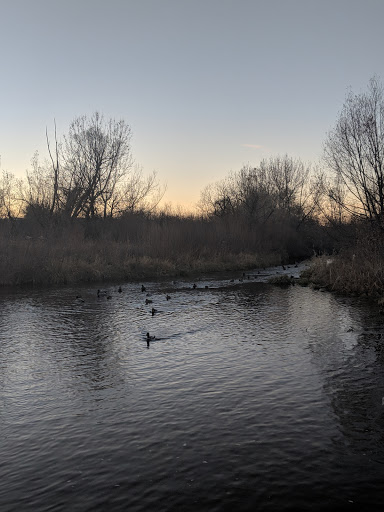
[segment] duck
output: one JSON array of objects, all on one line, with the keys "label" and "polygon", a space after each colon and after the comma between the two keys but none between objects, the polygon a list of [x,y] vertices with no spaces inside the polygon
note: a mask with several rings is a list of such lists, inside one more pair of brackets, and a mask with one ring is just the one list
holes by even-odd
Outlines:
[{"label": "duck", "polygon": [[167,301],[171,299],[171,296],[167,294],[166,297],[166,299]]},{"label": "duck", "polygon": [[141,287],[141,291],[143,292],[146,291],[146,288],[143,284]]},{"label": "duck", "polygon": [[147,298],[145,301],[146,306],[147,305],[152,303],[153,301]]},{"label": "duck", "polygon": [[152,307],[151,313],[153,317],[154,315],[154,314],[158,312],[158,310]]},{"label": "duck", "polygon": [[147,344],[149,344],[150,341],[156,340],[156,337],[155,336],[151,336],[148,331],[146,335]]},{"label": "duck", "polygon": [[118,293],[122,293],[122,289],[121,286],[119,286],[118,291]]},{"label": "duck", "polygon": [[198,288],[197,287],[196,283],[194,283],[192,287],[194,289]]}]

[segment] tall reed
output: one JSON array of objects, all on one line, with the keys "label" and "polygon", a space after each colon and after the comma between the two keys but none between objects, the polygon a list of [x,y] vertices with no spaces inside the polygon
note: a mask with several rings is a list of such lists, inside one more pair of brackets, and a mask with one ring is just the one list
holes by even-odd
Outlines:
[{"label": "tall reed", "polygon": [[288,257],[286,246],[291,234],[287,228],[284,233],[273,231],[268,224],[257,227],[237,218],[207,220],[202,218],[161,215],[154,217],[137,214],[114,219],[77,219],[71,223],[57,222],[42,226],[28,219],[17,219],[12,223],[6,220],[0,221],[0,285],[45,284],[57,284],[111,280],[129,280],[155,277],[165,275],[173,276],[208,271],[244,269],[279,264]]}]

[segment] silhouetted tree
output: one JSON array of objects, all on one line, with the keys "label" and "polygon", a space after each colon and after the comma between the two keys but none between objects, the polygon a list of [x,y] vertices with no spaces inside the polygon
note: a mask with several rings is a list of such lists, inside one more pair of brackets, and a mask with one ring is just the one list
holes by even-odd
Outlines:
[{"label": "silhouetted tree", "polygon": [[227,178],[205,188],[202,193],[199,205],[200,210],[207,215],[220,216],[229,214],[242,216],[253,222],[264,223],[274,215],[289,217],[295,217],[298,226],[315,211],[315,203],[313,195],[313,190],[310,186],[310,167],[306,166],[298,159],[293,159],[286,155],[282,157],[275,157],[262,161],[258,167],[244,166],[240,171],[230,174]]},{"label": "silhouetted tree", "polygon": [[23,213],[30,217],[35,216],[36,220],[43,226],[48,222],[51,215],[53,196],[52,192],[53,188],[53,180],[51,171],[48,165],[40,162],[39,154],[36,150],[31,160],[31,169],[26,171],[26,180],[19,182],[19,190]]},{"label": "silhouetted tree", "polygon": [[13,174],[3,170],[0,179],[0,218],[7,218],[12,219],[19,214],[18,208],[19,204],[16,197],[17,181]]},{"label": "silhouetted tree", "polygon": [[71,123],[68,135],[64,137],[63,151],[64,169],[62,178],[61,193],[65,211],[72,217],[83,215],[87,217],[93,217],[98,213],[102,213],[106,217],[108,204],[113,200],[114,194],[118,185],[129,172],[132,166],[131,145],[131,128],[122,120],[118,121],[112,120],[105,122],[103,117],[97,112],[90,118],[84,116],[77,118]]},{"label": "silhouetted tree", "polygon": [[334,129],[329,133],[324,146],[324,157],[326,162],[336,178],[336,186],[329,187],[328,192],[331,199],[340,206],[354,218],[367,218],[383,229],[384,199],[384,104],[383,87],[376,77],[370,80],[368,91],[360,94],[350,93],[347,97],[338,120]]}]

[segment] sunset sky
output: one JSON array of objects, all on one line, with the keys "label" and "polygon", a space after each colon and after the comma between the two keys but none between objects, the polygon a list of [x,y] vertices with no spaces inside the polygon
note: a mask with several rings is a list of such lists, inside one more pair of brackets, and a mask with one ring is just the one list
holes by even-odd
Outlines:
[{"label": "sunset sky", "polygon": [[165,201],[191,208],[197,202],[204,187],[246,164],[257,165],[262,158],[285,154],[315,163],[320,158],[325,135],[334,124],[348,91],[362,92],[374,74],[384,81],[384,0],[0,0],[0,77],[0,141],[1,169],[23,177],[35,150],[46,158],[45,129],[53,133],[54,118],[60,135],[67,132],[70,122],[76,117],[99,110],[106,118],[124,119],[133,130],[132,146],[134,159],[149,173],[156,169],[160,181],[167,184]]}]

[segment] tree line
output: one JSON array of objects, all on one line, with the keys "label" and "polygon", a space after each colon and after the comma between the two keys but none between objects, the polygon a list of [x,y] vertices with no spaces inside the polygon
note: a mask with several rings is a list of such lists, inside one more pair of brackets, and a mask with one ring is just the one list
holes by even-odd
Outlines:
[{"label": "tree line", "polygon": [[[202,191],[194,216],[216,226],[220,223],[228,228],[221,243],[228,244],[235,238],[235,230],[241,230],[245,236],[274,239],[274,245],[279,247],[279,240],[283,240],[285,245],[305,244],[307,252],[323,244],[328,250],[337,239],[345,244],[347,234],[354,236],[358,227],[365,226],[379,239],[384,226],[384,89],[378,78],[373,76],[366,91],[357,94],[350,92],[347,97],[334,127],[325,137],[323,160],[315,166],[285,155],[262,160],[256,167],[246,165],[217,182],[206,186]],[[55,125],[52,139],[46,131],[48,159],[42,163],[37,153],[33,156],[31,168],[23,180],[18,180],[10,173],[3,171],[0,183],[0,217],[10,219],[22,216],[35,219],[43,225],[62,219],[117,219],[132,213],[138,213],[164,220],[169,215],[158,205],[166,189],[159,184],[155,171],[148,175],[133,161],[131,143],[131,128],[125,121],[107,120],[97,112],[90,117],[82,116],[72,122],[66,135],[59,141]]]}]

